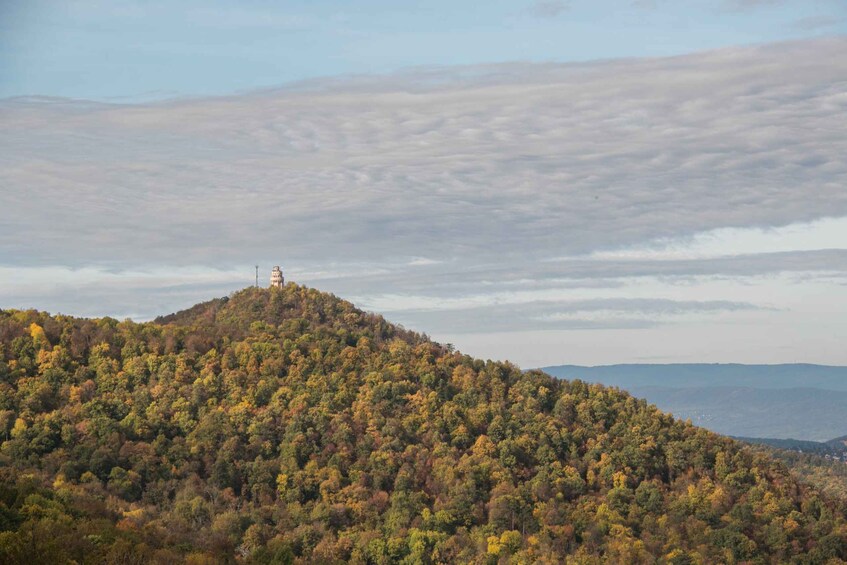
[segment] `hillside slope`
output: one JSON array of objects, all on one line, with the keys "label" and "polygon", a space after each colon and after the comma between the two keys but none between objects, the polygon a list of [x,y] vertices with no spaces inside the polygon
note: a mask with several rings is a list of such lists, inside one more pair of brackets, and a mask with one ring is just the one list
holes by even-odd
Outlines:
[{"label": "hillside slope", "polygon": [[752,449],[763,453],[785,464],[790,470],[792,474],[802,482],[812,485],[818,490],[823,492],[829,497],[842,500],[847,504],[847,465],[844,460],[834,456],[828,456],[813,452],[801,451],[776,447],[762,441],[769,441],[759,439],[745,442],[753,444]]},{"label": "hillside slope", "polygon": [[847,525],[844,506],[794,479],[782,465],[731,440],[685,424],[618,390],[556,379],[538,371],[524,373],[511,364],[478,361],[392,325],[337,298],[289,283],[283,290],[248,289],[148,323],[84,320],[29,311],[0,311],[0,563],[148,563],[431,562],[802,563],[836,563],[847,557]]}]

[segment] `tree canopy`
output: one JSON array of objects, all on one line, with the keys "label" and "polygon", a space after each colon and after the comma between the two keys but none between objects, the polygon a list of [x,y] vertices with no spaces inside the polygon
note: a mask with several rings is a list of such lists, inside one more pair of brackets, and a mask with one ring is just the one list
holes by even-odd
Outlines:
[{"label": "tree canopy", "polygon": [[281,289],[247,289],[147,323],[54,316],[35,311],[0,311],[0,563],[305,563],[309,562],[400,563],[472,562],[477,563],[838,563],[847,558],[847,527],[844,504],[795,479],[781,463],[730,440],[680,421],[617,389],[563,380],[506,363],[472,359],[330,295],[290,283]]}]

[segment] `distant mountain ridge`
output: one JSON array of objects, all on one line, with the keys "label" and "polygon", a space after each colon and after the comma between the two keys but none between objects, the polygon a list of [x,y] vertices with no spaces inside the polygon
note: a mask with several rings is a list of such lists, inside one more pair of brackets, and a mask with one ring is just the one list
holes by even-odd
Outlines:
[{"label": "distant mountain ridge", "polygon": [[744,437],[735,437],[734,439],[748,443],[773,447],[778,449],[818,454],[823,455],[830,455],[847,456],[847,445],[844,444],[844,438],[837,438],[824,442],[820,442],[804,440],[799,440],[791,438],[786,439]]},{"label": "distant mountain ridge", "polygon": [[546,373],[562,378],[578,378],[586,381],[624,388],[635,386],[657,386],[677,388],[689,388],[723,386],[775,389],[796,388],[815,388],[847,392],[847,367],[798,363],[791,364],[625,364],[594,366],[564,365],[541,367]]},{"label": "distant mountain ridge", "polygon": [[726,364],[692,364],[646,365],[629,364],[592,367],[565,365],[543,368],[546,372],[560,378],[572,379],[618,387],[655,404],[663,410],[719,433],[736,437],[760,437],[824,442],[847,433],[847,367],[804,364],[760,365]]}]

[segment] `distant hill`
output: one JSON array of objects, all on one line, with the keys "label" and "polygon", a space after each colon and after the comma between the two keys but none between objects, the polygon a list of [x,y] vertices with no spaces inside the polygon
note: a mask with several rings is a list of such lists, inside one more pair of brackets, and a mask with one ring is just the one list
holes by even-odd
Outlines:
[{"label": "distant hill", "polygon": [[571,379],[578,378],[585,381],[623,388],[640,387],[692,388],[721,387],[771,389],[811,388],[847,392],[847,367],[805,364],[747,365],[743,364],[620,364],[616,365],[594,366],[560,365],[541,368],[546,372],[557,377]]},{"label": "distant hill", "polygon": [[843,448],[847,449],[847,436],[842,436],[832,439],[827,442],[828,444],[836,446],[839,448]]},{"label": "distant hill", "polygon": [[832,440],[825,442],[819,442],[803,440],[789,439],[761,438],[741,437],[735,437],[734,439],[747,443],[759,445],[764,445],[783,450],[824,455],[836,456],[840,459],[847,456],[847,447],[838,440]]},{"label": "distant hill", "polygon": [[847,559],[847,512],[843,499],[791,474],[787,467],[766,453],[672,417],[622,391],[463,355],[330,295],[289,283],[284,289],[247,289],[147,323],[54,316],[35,311],[0,311],[0,564],[76,563],[360,563],[364,564],[497,563],[837,563]]},{"label": "distant hill", "polygon": [[589,367],[567,365],[544,368],[546,372],[561,378],[579,378],[590,382],[619,387],[654,403],[661,409],[722,434],[747,437],[794,438],[803,440],[826,441],[847,432],[847,367],[801,364],[777,365],[698,364],[674,364],[670,365],[620,365]]}]

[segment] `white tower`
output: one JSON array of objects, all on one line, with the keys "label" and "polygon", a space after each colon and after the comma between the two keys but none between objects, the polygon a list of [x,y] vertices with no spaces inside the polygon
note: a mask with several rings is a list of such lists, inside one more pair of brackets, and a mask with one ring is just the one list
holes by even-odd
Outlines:
[{"label": "white tower", "polygon": [[279,266],[274,266],[271,273],[270,282],[270,287],[282,288],[284,284],[284,279],[282,271]]}]

